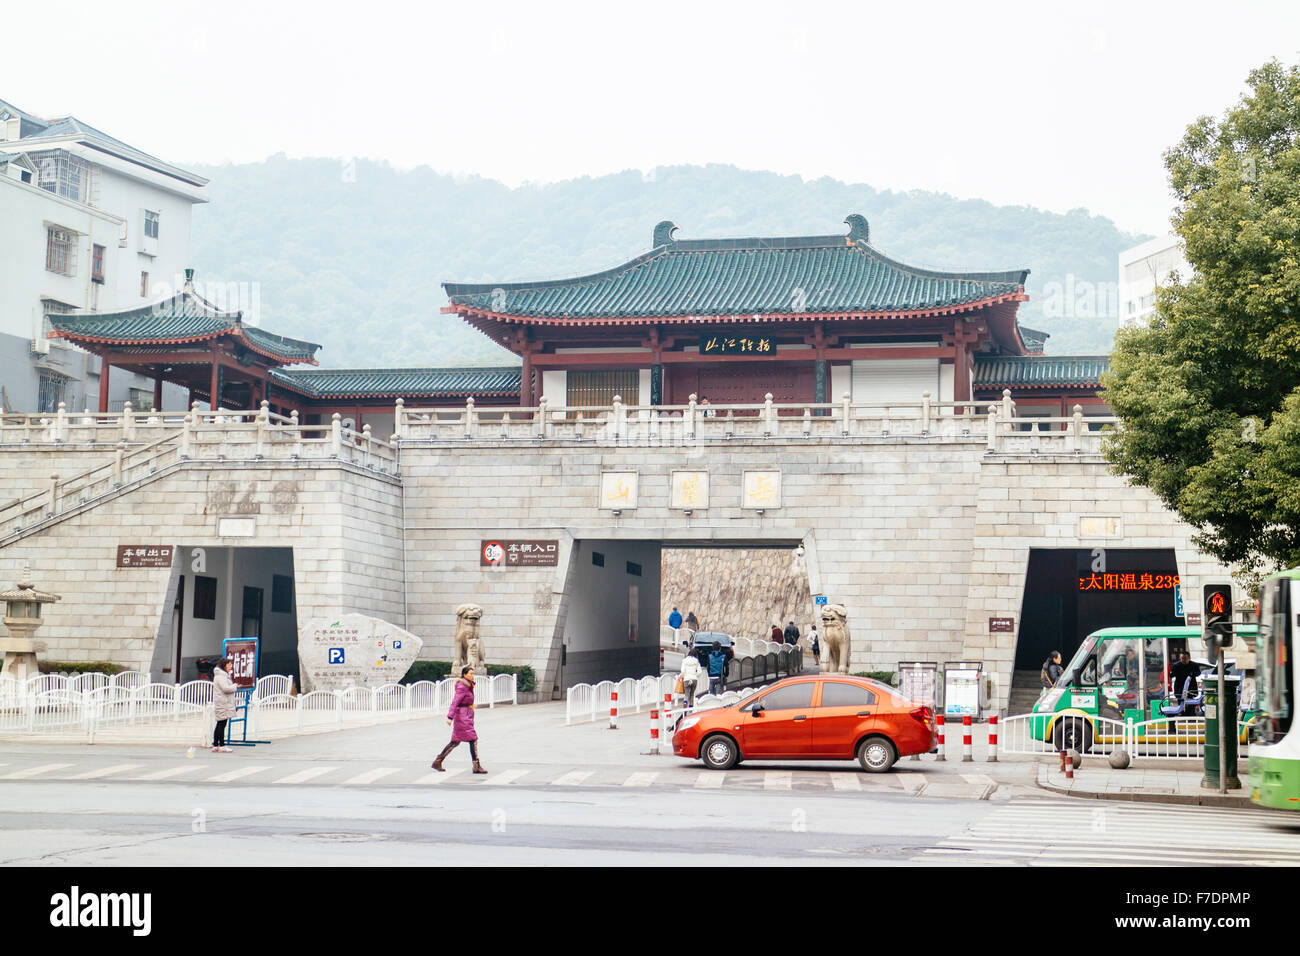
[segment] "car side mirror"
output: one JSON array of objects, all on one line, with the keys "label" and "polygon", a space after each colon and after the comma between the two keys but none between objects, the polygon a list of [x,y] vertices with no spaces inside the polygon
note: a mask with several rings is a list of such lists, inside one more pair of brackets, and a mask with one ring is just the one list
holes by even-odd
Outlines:
[{"label": "car side mirror", "polygon": [[764,715],[765,710],[764,706],[760,703],[755,705],[751,712],[753,716],[758,717]]}]

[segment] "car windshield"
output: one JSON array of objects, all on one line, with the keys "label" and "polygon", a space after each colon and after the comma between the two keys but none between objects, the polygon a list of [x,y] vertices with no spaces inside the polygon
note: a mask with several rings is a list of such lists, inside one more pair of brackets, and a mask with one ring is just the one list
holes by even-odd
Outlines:
[{"label": "car windshield", "polygon": [[1099,640],[1095,634],[1087,637],[1066,666],[1054,686],[1058,688],[1068,687],[1080,683],[1081,672],[1093,653]]}]

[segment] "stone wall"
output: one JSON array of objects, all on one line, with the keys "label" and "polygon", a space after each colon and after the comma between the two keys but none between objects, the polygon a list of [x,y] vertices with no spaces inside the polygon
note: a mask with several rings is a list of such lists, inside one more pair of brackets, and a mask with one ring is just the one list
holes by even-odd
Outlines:
[{"label": "stone wall", "polygon": [[674,605],[686,617],[689,610],[695,613],[703,629],[720,631],[737,636],[768,639],[773,622],[779,622],[782,629],[793,619],[803,636],[815,620],[813,602],[809,589],[806,562],[796,562],[790,548],[773,549],[663,549],[662,560],[661,616],[665,624]]}]

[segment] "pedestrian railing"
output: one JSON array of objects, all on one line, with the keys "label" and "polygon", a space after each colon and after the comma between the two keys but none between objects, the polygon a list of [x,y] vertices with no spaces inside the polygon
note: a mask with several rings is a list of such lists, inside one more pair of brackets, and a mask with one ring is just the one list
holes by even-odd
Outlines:
[{"label": "pedestrian railing", "polygon": [[661,675],[650,675],[640,678],[626,678],[618,682],[604,681],[595,684],[579,683],[568,688],[566,692],[566,724],[589,721],[609,717],[614,692],[618,693],[618,713],[634,713],[662,703],[664,695],[672,693],[678,674],[671,673]]},{"label": "pedestrian railing", "polygon": [[[103,740],[110,729],[118,736],[203,743],[210,737],[213,721],[213,682],[204,680],[177,685],[148,682],[148,675],[135,674],[120,682],[87,682],[87,690],[76,689],[81,679],[47,675],[20,682],[7,678],[0,680],[0,735],[74,736],[92,743]],[[445,713],[450,706],[456,680],[350,688],[340,691],[319,691],[293,696],[293,680],[281,674],[261,678],[249,699],[249,734],[289,733],[316,728],[345,727]],[[517,675],[501,674],[476,682],[476,704],[492,708],[498,703],[517,703]]]},{"label": "pedestrian railing", "polygon": [[1122,749],[1132,758],[1157,759],[1198,759],[1204,757],[1205,721],[1200,717],[1168,717],[1139,722],[1123,722],[1113,719],[1077,714],[1029,714],[1009,717],[999,722],[999,747],[1005,754],[1057,754],[1061,749],[1075,750],[1083,754],[1106,755]]}]

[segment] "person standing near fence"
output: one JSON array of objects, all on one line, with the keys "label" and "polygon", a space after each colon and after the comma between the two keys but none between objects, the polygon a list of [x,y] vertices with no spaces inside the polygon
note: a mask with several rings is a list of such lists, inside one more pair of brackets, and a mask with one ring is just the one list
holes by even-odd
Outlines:
[{"label": "person standing near fence", "polygon": [[816,659],[820,660],[820,648],[819,637],[816,624],[812,624],[809,635],[810,649],[812,654]]},{"label": "person standing near fence", "polygon": [[674,644],[681,638],[679,632],[683,622],[683,617],[678,609],[675,606],[668,618],[668,626],[674,630]]},{"label": "person standing near fence", "polygon": [[724,692],[728,660],[727,654],[722,648],[720,642],[715,641],[708,658],[708,672],[710,680],[710,694],[720,694]]},{"label": "person standing near fence", "polygon": [[212,749],[212,753],[231,753],[233,749],[226,745],[225,732],[229,720],[234,718],[236,710],[236,700],[237,686],[228,673],[231,662],[229,658],[222,658],[213,669],[213,696],[215,723]]},{"label": "person standing near fence", "polygon": [[680,677],[682,684],[682,692],[685,696],[687,708],[693,708],[696,693],[702,672],[701,663],[692,655],[688,654],[683,657],[680,672]]},{"label": "person standing near fence", "polygon": [[474,674],[472,666],[466,666],[461,669],[461,674],[456,683],[453,699],[447,717],[447,724],[453,727],[451,740],[430,766],[433,770],[445,772],[442,762],[460,742],[468,742],[473,762],[472,773],[487,774],[479,760],[477,750],[477,735],[474,725]]}]

